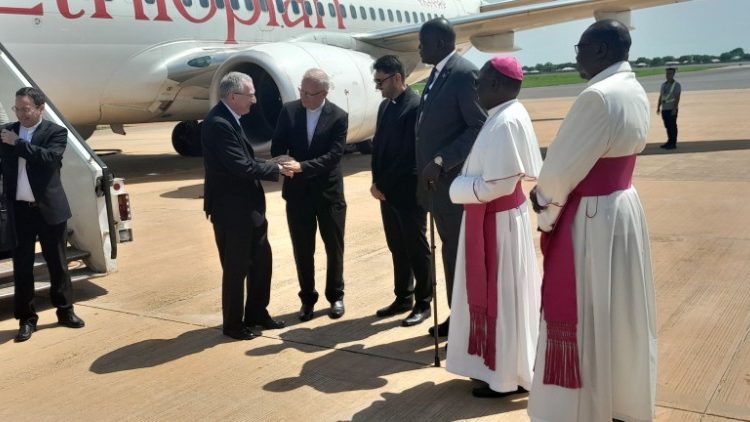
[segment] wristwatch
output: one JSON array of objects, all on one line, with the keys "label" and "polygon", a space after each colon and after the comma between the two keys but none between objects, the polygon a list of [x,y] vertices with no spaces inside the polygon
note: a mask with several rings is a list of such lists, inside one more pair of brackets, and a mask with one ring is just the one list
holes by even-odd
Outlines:
[{"label": "wristwatch", "polygon": [[436,164],[441,167],[443,166],[443,160],[442,156],[436,156],[433,161]]}]

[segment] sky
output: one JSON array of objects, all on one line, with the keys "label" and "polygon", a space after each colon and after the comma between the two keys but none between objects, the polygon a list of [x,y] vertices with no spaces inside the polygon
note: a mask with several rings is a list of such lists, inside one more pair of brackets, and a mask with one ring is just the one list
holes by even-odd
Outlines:
[{"label": "sky", "polygon": [[[686,2],[632,11],[630,24],[636,28],[630,33],[633,41],[629,59],[634,60],[638,58],[671,55],[676,57],[689,54],[702,54],[717,55],[741,46],[747,54],[750,49],[750,0],[691,0]],[[516,33],[515,44],[522,49],[512,54],[525,66],[533,66],[540,63],[550,62],[554,63],[575,62],[575,55],[573,47],[577,42],[582,32],[595,20],[591,19],[582,20]],[[487,56],[472,50],[467,57],[474,61],[484,62]]]}]

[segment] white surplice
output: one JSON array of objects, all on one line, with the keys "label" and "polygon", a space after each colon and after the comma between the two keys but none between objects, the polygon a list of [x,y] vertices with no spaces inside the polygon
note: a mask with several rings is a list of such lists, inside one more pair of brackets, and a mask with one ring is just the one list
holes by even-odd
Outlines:
[{"label": "white surplice", "polygon": [[[514,391],[520,386],[530,389],[538,334],[541,279],[534,247],[527,203],[520,207],[496,213],[498,280],[498,318],[496,324],[496,370],[486,368],[483,358],[467,354],[470,322],[466,288],[465,255],[465,212],[461,227],[453,292],[446,369],[452,373],[485,381],[491,389],[500,392]],[[529,115],[523,105],[516,100],[511,100],[492,109],[464,164],[462,172],[453,182],[450,188],[450,196],[453,203],[465,204],[487,202],[512,193],[520,179],[533,180],[538,176],[542,161],[538,144]]]},{"label": "white surplice", "polygon": [[[536,376],[531,390],[528,411],[533,421],[562,422],[609,422],[614,418],[626,421],[651,421],[654,413],[656,383],[657,341],[653,281],[648,233],[643,209],[635,187],[604,196],[582,197],[572,228],[577,288],[577,339],[582,389],[568,389],[543,383],[546,343],[546,324],[542,318],[536,363]],[[590,80],[588,86],[575,101],[547,153],[537,186],[542,202],[552,202],[538,217],[539,227],[546,231],[551,228],[568,196],[600,158],[634,155],[644,149],[649,130],[650,116],[648,97],[626,61],[609,67]]]}]

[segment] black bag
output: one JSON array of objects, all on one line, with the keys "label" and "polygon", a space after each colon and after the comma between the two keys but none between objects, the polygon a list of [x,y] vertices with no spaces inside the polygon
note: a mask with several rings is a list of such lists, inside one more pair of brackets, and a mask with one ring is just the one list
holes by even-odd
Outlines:
[{"label": "black bag", "polygon": [[7,200],[4,190],[2,174],[0,172],[0,251],[6,251],[13,250],[16,245],[16,235],[14,223],[10,217],[10,212],[9,207],[11,206],[11,202]]}]

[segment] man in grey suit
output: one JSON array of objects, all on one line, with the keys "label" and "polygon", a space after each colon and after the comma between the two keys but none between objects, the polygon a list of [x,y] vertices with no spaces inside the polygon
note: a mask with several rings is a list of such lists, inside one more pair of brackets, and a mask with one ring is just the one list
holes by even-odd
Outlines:
[{"label": "man in grey suit", "polygon": [[[450,23],[445,18],[437,18],[427,22],[421,27],[419,37],[420,41],[419,52],[424,63],[434,65],[433,70],[423,91],[416,127],[416,166],[420,172],[417,194],[420,204],[433,214],[442,245],[442,256],[446,281],[449,307],[451,299],[457,249],[463,208],[451,202],[449,195],[450,184],[458,174],[486,118],[486,111],[479,105],[475,86],[479,69],[455,52],[455,33]],[[445,337],[448,333],[449,319],[438,326],[438,335]],[[434,335],[432,326],[429,334]]]}]

